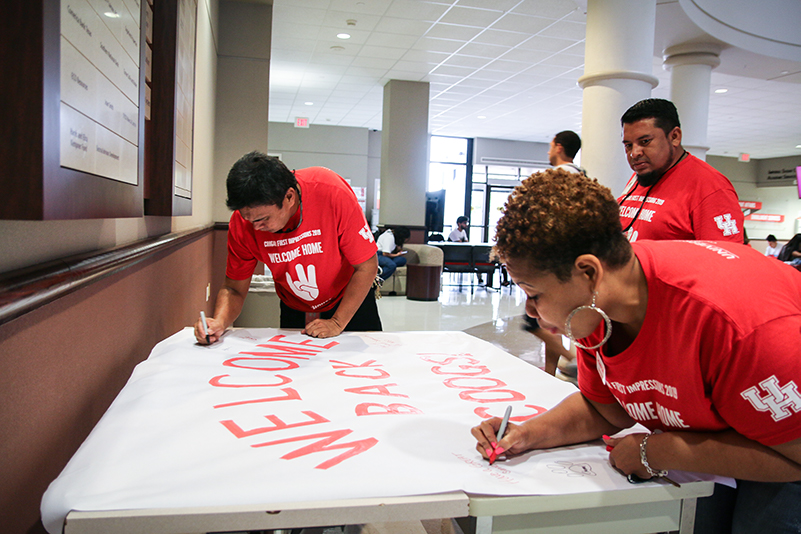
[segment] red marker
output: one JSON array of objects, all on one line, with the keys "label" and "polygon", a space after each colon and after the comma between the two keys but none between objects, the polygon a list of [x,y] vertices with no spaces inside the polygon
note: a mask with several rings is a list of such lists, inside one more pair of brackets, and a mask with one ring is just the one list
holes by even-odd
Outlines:
[{"label": "red marker", "polygon": [[[498,442],[502,439],[505,433],[508,422],[511,415],[512,407],[513,406],[509,405],[506,410],[497,434]],[[505,451],[501,448],[496,445],[489,457],[489,462],[491,466],[496,459],[498,455]]]}]

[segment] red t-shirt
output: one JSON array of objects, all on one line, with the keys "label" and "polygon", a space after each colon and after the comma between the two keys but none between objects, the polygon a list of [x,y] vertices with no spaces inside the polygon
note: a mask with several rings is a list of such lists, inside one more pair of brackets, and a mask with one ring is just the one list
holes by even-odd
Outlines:
[{"label": "red t-shirt", "polygon": [[354,271],[353,265],[360,264],[376,255],[377,248],[368,224],[352,189],[339,175],[324,167],[313,167],[294,171],[301,190],[302,222],[296,230],[286,233],[274,233],[254,230],[253,225],[235,211],[230,219],[228,235],[228,254],[226,276],[235,280],[243,280],[252,276],[258,260],[264,262],[272,273],[279,298],[291,308],[305,312],[328,311],[340,299]]},{"label": "red t-shirt", "polygon": [[642,211],[626,234],[631,243],[638,240],[719,240],[743,243],[743,216],[735,190],[727,178],[705,162],[689,154],[660,178],[643,203],[644,196],[648,193],[649,187],[637,185],[635,173],[631,178],[618,200],[622,227],[626,230],[642,205]]},{"label": "red t-shirt", "polygon": [[[579,388],[588,399],[607,404],[617,401],[633,418],[651,430],[718,431],[731,428],[748,438],[769,446],[784,443],[801,437],[801,282],[801,273],[746,246],[723,242],[691,241],[644,241],[632,245],[647,279],[648,301],[644,323],[636,338],[626,350],[612,357],[606,356],[604,350],[579,350]],[[602,320],[597,330],[581,344],[593,346],[602,340],[604,325]]]}]

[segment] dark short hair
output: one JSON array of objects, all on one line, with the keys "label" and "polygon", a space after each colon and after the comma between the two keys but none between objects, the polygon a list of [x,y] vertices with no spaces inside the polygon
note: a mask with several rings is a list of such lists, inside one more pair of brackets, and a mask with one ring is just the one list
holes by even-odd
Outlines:
[{"label": "dark short hair", "polygon": [[564,149],[566,155],[571,159],[573,159],[581,147],[581,140],[578,134],[570,130],[566,130],[556,134],[553,140],[554,144],[561,145]]},{"label": "dark short hair", "polygon": [[298,190],[298,184],[293,172],[286,167],[278,158],[269,156],[257,151],[253,151],[241,157],[231,168],[226,181],[227,191],[226,206],[232,210],[239,210],[247,207],[269,205],[281,207],[287,191],[291,188]]},{"label": "dark short hair", "polygon": [[774,234],[769,234],[766,239],[768,241],[777,241],[777,240]]},{"label": "dark short hair", "polygon": [[396,245],[402,247],[405,242],[410,238],[410,231],[408,227],[404,226],[399,226],[394,228],[393,229],[393,233],[395,237]]},{"label": "dark short hair", "polygon": [[468,222],[469,219],[465,216],[459,216],[456,221],[457,225],[460,223],[464,222]]},{"label": "dark short hair", "polygon": [[632,124],[638,121],[653,118],[656,126],[664,131],[666,136],[676,127],[680,127],[680,123],[677,109],[671,101],[663,99],[646,99],[638,102],[632,106],[625,112],[621,118],[621,126],[628,124]]},{"label": "dark short hair", "polygon": [[610,190],[594,179],[562,169],[552,168],[531,175],[515,188],[505,204],[502,216],[497,224],[496,244],[492,252],[503,261],[514,259],[524,260],[533,269],[554,275],[563,282],[570,278],[576,258],[584,254],[591,254],[603,261],[612,269],[622,267],[631,259],[632,249],[621,229],[618,203]]}]

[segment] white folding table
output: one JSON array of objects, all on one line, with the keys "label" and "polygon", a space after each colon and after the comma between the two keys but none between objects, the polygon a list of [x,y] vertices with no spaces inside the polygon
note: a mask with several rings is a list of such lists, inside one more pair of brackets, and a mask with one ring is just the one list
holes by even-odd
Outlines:
[{"label": "white folding table", "polygon": [[534,452],[489,466],[476,452],[469,428],[482,418],[501,413],[507,403],[514,403],[518,421],[549,408],[575,389],[481,340],[460,332],[350,334],[331,340],[311,340],[296,333],[267,330],[242,330],[215,348],[195,347],[190,330],[179,333],[157,346],[149,359],[139,366],[120,395],[43,499],[43,520],[52,533],[63,527],[66,534],[119,533],[196,533],[288,529],[457,518],[466,534],[615,533],[692,532],[695,499],[712,493],[714,484],[691,477],[679,489],[665,482],[630,484],[610,467],[603,447],[596,444]]}]

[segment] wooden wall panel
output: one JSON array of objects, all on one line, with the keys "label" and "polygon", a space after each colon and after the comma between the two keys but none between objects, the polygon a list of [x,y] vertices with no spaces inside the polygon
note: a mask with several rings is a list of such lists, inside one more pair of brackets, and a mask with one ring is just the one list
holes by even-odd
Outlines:
[{"label": "wooden wall panel", "polygon": [[206,231],[202,237],[167,253],[159,252],[135,265],[83,288],[0,326],[0,427],[4,430],[0,444],[0,472],[4,476],[0,488],[0,524],[5,534],[44,532],[38,520],[41,496],[94,426],[127,380],[134,366],[145,358],[156,343],[195,321],[201,309],[210,312],[214,297],[206,304],[205,289],[211,279],[214,234]]}]

